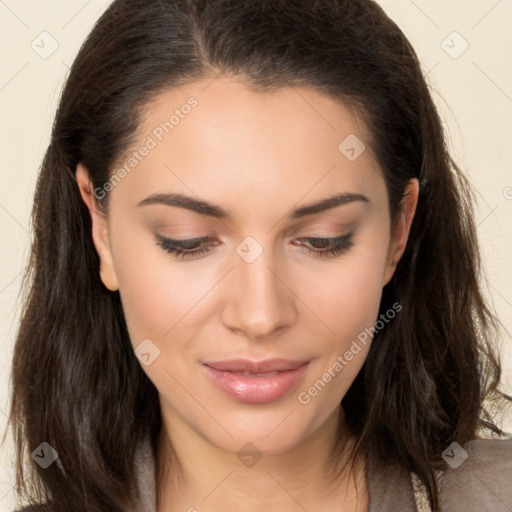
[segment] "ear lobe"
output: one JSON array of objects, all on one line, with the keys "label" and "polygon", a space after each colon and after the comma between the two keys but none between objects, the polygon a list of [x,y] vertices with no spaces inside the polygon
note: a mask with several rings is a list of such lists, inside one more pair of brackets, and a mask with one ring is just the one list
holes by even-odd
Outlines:
[{"label": "ear lobe", "polygon": [[79,163],[76,169],[76,178],[81,196],[89,211],[92,227],[92,239],[100,260],[100,278],[107,289],[114,291],[119,290],[117,279],[114,268],[108,235],[106,215],[100,210],[93,192],[94,188],[89,176],[89,172],[83,164]]},{"label": "ear lobe", "polygon": [[411,179],[406,187],[403,198],[400,205],[400,209],[391,237],[383,285],[388,284],[394,274],[396,267],[404,252],[406,247],[412,223],[416,210],[419,193],[419,181],[416,179]]}]

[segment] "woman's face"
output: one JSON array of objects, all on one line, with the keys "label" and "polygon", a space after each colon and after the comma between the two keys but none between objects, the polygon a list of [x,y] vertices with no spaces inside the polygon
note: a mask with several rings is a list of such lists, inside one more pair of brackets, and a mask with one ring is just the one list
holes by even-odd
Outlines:
[{"label": "woman's face", "polygon": [[[95,210],[85,168],[78,166],[77,178],[92,215],[94,241],[101,259],[101,277],[107,288],[119,290],[131,340],[144,370],[158,390],[165,424],[171,433],[193,435],[234,453],[250,441],[263,453],[279,453],[299,444],[335,416],[342,398],[365,361],[371,342],[369,334],[377,319],[382,290],[403,251],[418,192],[413,185],[395,232],[391,232],[386,185],[367,142],[365,127],[345,106],[320,93],[288,87],[272,93],[252,93],[239,82],[225,77],[201,81],[166,92],[149,105],[136,143],[113,170],[117,176],[94,194],[99,197],[110,189],[108,222]],[[205,238],[188,244],[189,254],[172,253],[176,241]]]}]

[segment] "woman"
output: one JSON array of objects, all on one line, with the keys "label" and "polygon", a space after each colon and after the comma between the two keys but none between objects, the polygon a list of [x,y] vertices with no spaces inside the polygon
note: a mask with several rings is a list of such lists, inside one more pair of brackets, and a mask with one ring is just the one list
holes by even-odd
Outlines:
[{"label": "woman", "polygon": [[[41,510],[138,511],[313,510],[317,511],[450,510],[503,510],[510,496],[512,445],[485,408],[511,398],[499,391],[500,363],[493,344],[500,324],[483,300],[479,282],[479,259],[469,186],[448,153],[441,123],[415,54],[404,35],[375,2],[368,0],[269,1],[211,0],[115,0],[98,22],[75,60],[60,101],[51,140],[38,181],[33,213],[34,233],[27,298],[15,347],[11,421],[18,450],[18,491],[30,504],[43,503]],[[482,440],[486,431],[501,435],[497,440]],[[28,452],[32,465],[24,472],[23,461]]]}]

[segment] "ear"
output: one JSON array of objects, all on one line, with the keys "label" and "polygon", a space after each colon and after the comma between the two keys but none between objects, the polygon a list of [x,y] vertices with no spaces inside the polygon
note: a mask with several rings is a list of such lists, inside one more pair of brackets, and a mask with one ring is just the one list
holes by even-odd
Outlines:
[{"label": "ear", "polygon": [[112,291],[118,290],[118,283],[114,268],[108,235],[106,215],[99,209],[93,190],[93,185],[90,179],[88,170],[83,164],[79,163],[76,169],[76,178],[82,198],[88,208],[91,217],[93,242],[100,259],[100,277],[106,288]]},{"label": "ear", "polygon": [[411,179],[405,189],[395,224],[392,229],[391,237],[385,271],[383,285],[386,285],[391,279],[395,271],[397,265],[405,250],[410,230],[417,206],[419,191],[419,183],[417,179]]}]

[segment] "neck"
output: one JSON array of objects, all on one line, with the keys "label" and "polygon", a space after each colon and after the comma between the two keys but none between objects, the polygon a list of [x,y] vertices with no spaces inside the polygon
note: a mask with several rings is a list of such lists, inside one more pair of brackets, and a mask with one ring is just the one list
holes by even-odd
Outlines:
[{"label": "neck", "polygon": [[[364,464],[356,464],[349,456],[355,440],[346,432],[344,411],[340,406],[316,432],[302,442],[286,452],[277,454],[262,454],[260,458],[240,458],[235,454],[218,448],[190,429],[176,427],[173,421],[164,421],[158,442],[157,453],[157,478],[156,483],[158,512],[198,511],[251,512],[274,510],[289,511],[312,510],[321,511],[326,510],[366,511],[367,496],[366,469]],[[353,462],[354,472],[350,471]]]}]

